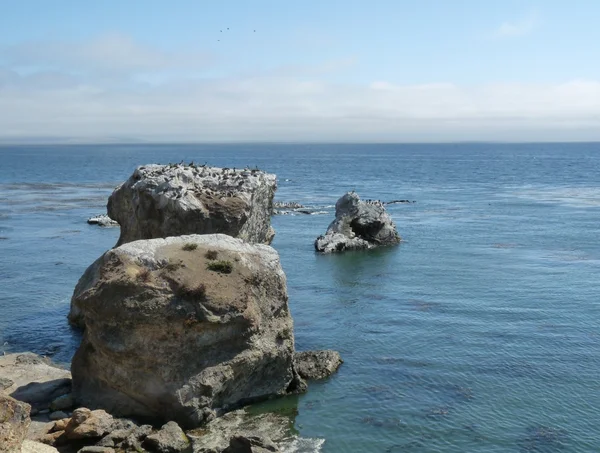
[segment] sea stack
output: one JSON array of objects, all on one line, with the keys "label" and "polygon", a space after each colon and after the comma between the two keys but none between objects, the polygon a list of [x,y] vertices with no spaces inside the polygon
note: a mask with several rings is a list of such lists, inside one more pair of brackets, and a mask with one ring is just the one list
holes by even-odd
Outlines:
[{"label": "sea stack", "polygon": [[348,192],[339,199],[336,204],[336,218],[329,226],[325,235],[319,236],[315,242],[315,249],[319,252],[326,253],[341,252],[347,250],[369,249],[380,246],[397,245],[401,239],[397,231],[396,226],[387,212],[382,202],[370,200],[364,201],[354,192]]},{"label": "sea stack", "polygon": [[294,369],[294,348],[293,325],[289,310],[285,276],[276,251],[267,245],[249,243],[221,234],[193,235],[130,242],[107,252],[89,267],[78,283],[73,296],[70,318],[73,323],[85,327],[84,337],[72,363],[73,391],[78,402],[87,407],[104,409],[113,415],[177,421],[184,427],[198,426],[223,413],[248,403],[298,390],[304,384]]},{"label": "sea stack", "polygon": [[117,246],[140,239],[160,238],[190,234],[206,234],[221,233],[253,243],[270,244],[274,236],[270,221],[273,199],[277,187],[275,175],[256,170],[239,170],[195,165],[191,164],[147,165],[138,167],[129,179],[115,189],[108,202],[108,215],[122,226]]}]

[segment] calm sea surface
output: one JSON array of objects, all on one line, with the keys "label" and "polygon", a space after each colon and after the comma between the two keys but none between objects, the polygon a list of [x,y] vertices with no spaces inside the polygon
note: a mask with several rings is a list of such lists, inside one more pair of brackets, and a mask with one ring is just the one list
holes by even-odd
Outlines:
[{"label": "calm sea surface", "polygon": [[[80,339],[65,322],[72,290],[86,267],[116,242],[119,231],[86,225],[87,217],[104,212],[108,195],[138,164],[189,161],[227,167],[257,166],[279,176],[278,200],[299,202],[327,213],[272,218],[277,235],[273,245],[279,252],[287,276],[298,350],[329,348],[339,350],[346,361],[336,376],[324,382],[311,384],[308,394],[264,405],[295,414],[295,428],[301,437],[296,451],[351,452],[543,452],[600,452],[600,144],[325,145],[53,146],[0,147],[0,352],[32,351],[51,356],[58,362],[68,363]],[[317,256],[312,243],[334,217],[333,203],[346,191],[355,189],[363,198],[416,200],[415,204],[388,207],[405,242],[395,248],[331,256]]]}]

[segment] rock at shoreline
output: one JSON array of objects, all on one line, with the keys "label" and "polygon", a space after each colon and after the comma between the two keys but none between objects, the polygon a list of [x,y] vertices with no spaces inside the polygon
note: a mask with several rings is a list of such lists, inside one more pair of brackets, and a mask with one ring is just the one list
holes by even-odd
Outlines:
[{"label": "rock at shoreline", "polygon": [[324,379],[334,374],[343,362],[340,355],[337,351],[327,350],[296,352],[294,358],[295,367],[297,372],[303,379],[310,380],[315,380]]},{"label": "rock at shoreline", "polygon": [[231,437],[229,446],[222,453],[259,453],[280,452],[280,450],[270,439],[256,436],[244,436],[239,435]]},{"label": "rock at shoreline", "polygon": [[[231,446],[233,440],[234,448],[245,446],[243,442],[235,442],[241,437],[260,440],[265,446],[274,446],[272,448],[290,438],[290,428],[292,421],[286,416],[275,413],[265,413],[258,415],[251,415],[242,409],[227,414],[211,422],[203,428],[187,433],[193,442],[193,449],[195,453],[211,453],[222,452]],[[260,447],[256,441],[252,449],[246,451],[265,453],[259,449]],[[265,450],[272,452],[280,451],[276,450]],[[228,450],[232,451],[243,451],[245,450]]]},{"label": "rock at shoreline", "polygon": [[17,400],[5,394],[0,393],[0,453],[20,453],[22,444],[26,437],[29,426],[31,422],[30,417],[30,412],[31,408],[29,404]]},{"label": "rock at shoreline", "polygon": [[35,441],[29,440],[25,440],[19,453],[58,453],[57,449],[51,446],[46,445]]},{"label": "rock at shoreline", "polygon": [[336,202],[336,218],[329,226],[325,235],[319,236],[315,242],[315,249],[319,252],[326,253],[341,252],[347,250],[353,250],[368,249],[380,246],[394,245],[399,243],[401,239],[391,218],[387,213],[382,202],[369,200],[365,201],[361,200],[356,192],[348,192]]},{"label": "rock at shoreline", "polygon": [[72,322],[85,327],[84,339],[72,362],[74,395],[80,403],[89,407],[102,408],[117,416],[137,416],[168,421],[173,419],[185,427],[197,426],[220,414],[249,402],[286,394],[300,380],[293,368],[294,341],[292,320],[289,311],[285,277],[276,251],[267,245],[252,244],[224,235],[190,235],[132,242],[109,251],[90,266],[78,283],[73,296],[70,318]]},{"label": "rock at shoreline", "polygon": [[161,453],[192,453],[192,444],[183,431],[176,422],[168,422],[157,432],[146,437],[142,445],[152,452]]},{"label": "rock at shoreline", "polygon": [[71,394],[71,373],[67,370],[52,365],[50,361],[32,353],[12,354],[0,357],[0,378],[4,379],[6,383],[13,382],[3,391],[16,399],[28,403],[37,411],[48,409],[53,401],[61,396]]},{"label": "rock at shoreline", "polygon": [[103,214],[101,215],[95,216],[88,219],[87,223],[91,225],[97,225],[101,227],[119,227],[119,223],[111,218],[107,215]]},{"label": "rock at shoreline", "polygon": [[204,234],[221,233],[240,238],[248,242],[270,244],[275,233],[270,224],[273,198],[277,186],[275,175],[256,170],[243,170],[178,164],[174,165],[147,165],[138,167],[130,178],[114,191],[108,202],[108,215],[121,225],[121,233],[117,246],[140,239],[160,238],[190,234]]}]

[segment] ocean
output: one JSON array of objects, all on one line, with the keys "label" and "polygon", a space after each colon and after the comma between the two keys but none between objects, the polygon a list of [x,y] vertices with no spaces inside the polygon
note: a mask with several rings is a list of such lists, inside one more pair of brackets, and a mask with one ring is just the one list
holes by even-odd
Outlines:
[{"label": "ocean", "polygon": [[[311,385],[307,394],[261,404],[256,410],[277,410],[291,415],[296,437],[288,451],[356,452],[503,453],[600,452],[600,241],[600,144],[529,144],[277,145],[273,144],[191,145],[0,146],[0,352],[32,351],[52,357],[57,363],[68,364],[78,344],[80,336],[69,328],[66,318],[73,287],[88,265],[117,242],[118,230],[87,225],[86,218],[105,212],[106,201],[115,186],[127,178],[138,164],[185,162],[240,168],[255,166],[278,175],[277,200],[300,202],[318,214],[273,216],[272,223],[277,233],[273,246],[279,253],[287,277],[297,350],[336,349],[345,361],[336,376]],[[408,199],[416,202],[388,206],[404,242],[398,247],[326,256],[316,255],[312,244],[333,219],[335,200],[352,189],[364,198],[383,200]]]}]

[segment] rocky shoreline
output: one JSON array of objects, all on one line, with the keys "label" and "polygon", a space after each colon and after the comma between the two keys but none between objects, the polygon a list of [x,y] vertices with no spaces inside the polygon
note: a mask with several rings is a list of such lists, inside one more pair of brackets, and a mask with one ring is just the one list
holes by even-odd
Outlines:
[{"label": "rocky shoreline", "polygon": [[[277,211],[304,209],[299,203],[273,203],[276,177],[257,170],[206,167],[192,164],[142,165],[108,199],[108,215],[90,219],[91,224],[122,227],[118,244],[98,258],[84,273],[73,292],[68,322],[83,330],[83,338],[69,372],[32,353],[0,356],[0,453],[26,451],[192,453],[278,452],[289,439],[290,419],[278,414],[250,415],[243,407],[259,401],[307,391],[307,381],[328,378],[344,363],[337,351],[296,351],[285,276],[277,252],[268,245],[274,236],[269,217]],[[336,203],[336,219],[315,245],[318,251],[327,252],[396,244],[401,240],[382,204],[360,200],[356,194],[348,193]]]}]

